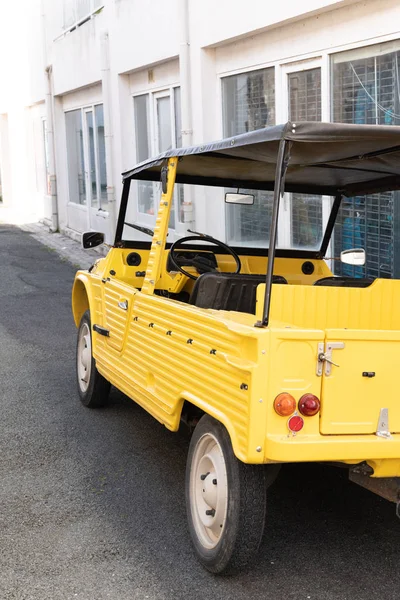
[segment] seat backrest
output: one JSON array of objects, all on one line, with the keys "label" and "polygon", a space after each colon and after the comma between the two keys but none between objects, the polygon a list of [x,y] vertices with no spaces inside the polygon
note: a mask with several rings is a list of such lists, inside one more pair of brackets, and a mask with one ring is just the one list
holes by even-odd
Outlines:
[{"label": "seat backrest", "polygon": [[[197,280],[193,288],[190,300],[190,303],[201,308],[212,308],[218,310],[223,310],[243,312],[255,314],[256,300],[256,292],[258,284],[265,283],[266,275],[219,273],[203,273]],[[287,284],[286,278],[280,276],[273,276],[273,283]]]},{"label": "seat backrest", "polygon": [[355,278],[339,276],[332,276],[328,277],[322,278],[314,282],[313,286],[320,286],[343,287],[347,287],[362,288],[369,287],[375,280],[371,278]]}]

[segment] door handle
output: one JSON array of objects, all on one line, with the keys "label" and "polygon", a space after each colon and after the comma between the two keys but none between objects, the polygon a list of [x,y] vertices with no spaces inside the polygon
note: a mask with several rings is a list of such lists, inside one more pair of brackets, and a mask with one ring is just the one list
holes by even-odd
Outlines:
[{"label": "door handle", "polygon": [[322,361],[326,361],[328,363],[337,367],[341,366],[331,360],[325,353],[320,353],[318,356],[318,360],[324,362]]},{"label": "door handle", "polygon": [[345,344],[342,342],[327,342],[325,349],[325,344],[322,342],[318,344],[317,364],[317,368],[316,372],[317,376],[322,376],[323,370],[323,366],[325,363],[325,375],[330,377],[332,369],[332,365],[338,367],[340,366],[332,360],[332,351],[345,348]]},{"label": "door handle", "polygon": [[126,300],[122,300],[118,302],[118,307],[124,310],[127,310],[128,308],[128,301]]}]

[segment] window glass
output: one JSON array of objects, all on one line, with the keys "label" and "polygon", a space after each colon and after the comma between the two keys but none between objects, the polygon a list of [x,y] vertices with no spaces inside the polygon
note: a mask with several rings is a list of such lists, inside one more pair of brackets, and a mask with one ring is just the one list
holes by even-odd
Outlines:
[{"label": "window glass", "polygon": [[[365,248],[367,261],[365,266],[355,267],[338,262],[334,272],[343,276],[360,277],[368,276],[372,277],[389,278],[393,277],[394,267],[394,224],[392,212],[392,193],[385,193],[343,199],[338,215],[334,230],[334,237],[335,257],[339,257],[342,250],[354,248]],[[400,201],[397,197],[396,204]]]},{"label": "window glass", "polygon": [[137,162],[141,162],[149,158],[150,154],[148,118],[148,94],[134,97],[135,130],[136,136],[135,135],[136,143],[136,156]]},{"label": "window glass", "polygon": [[[360,124],[400,125],[400,41],[395,41],[332,55],[332,117],[333,121]],[[366,267],[355,269],[336,261],[334,267],[337,274],[347,275],[350,271],[356,275],[365,275],[375,277],[400,277],[399,227],[394,225],[399,222],[399,192],[369,195],[344,200],[340,215],[342,227],[335,227],[334,236],[335,256],[356,242],[366,249]],[[350,234],[353,227],[355,232],[352,239]]]},{"label": "window glass", "polygon": [[172,148],[172,138],[171,115],[171,102],[169,96],[166,96],[156,99],[157,111],[157,128],[158,148],[158,152],[162,153]]},{"label": "window glass", "polygon": [[275,124],[275,81],[274,68],[269,68],[223,78],[222,83],[224,136],[228,137],[266,127]]},{"label": "window glass", "polygon": [[[316,68],[290,73],[288,75],[289,119],[293,121],[321,121],[321,68]],[[318,195],[309,195],[292,193],[290,197],[291,201],[291,235],[293,247],[314,247],[317,240],[321,239],[322,233],[322,204]]]},{"label": "window glass", "polygon": [[182,134],[181,129],[182,131],[181,118],[181,98],[180,87],[174,89],[174,106],[175,128],[175,145],[177,148],[182,147]]},{"label": "window glass", "polygon": [[[149,113],[148,115],[149,107],[148,108],[149,99],[149,95],[142,95],[134,98],[134,108],[136,151],[136,156],[137,162],[141,162],[150,157]],[[145,181],[137,183],[138,205],[138,212],[153,215],[154,213],[153,183]]]},{"label": "window glass", "polygon": [[[263,232],[263,238],[260,240],[255,240],[253,236],[253,223],[255,219],[254,215],[259,213],[260,206],[254,205],[231,205],[233,209],[242,208],[241,218],[234,221],[239,230],[232,232],[232,238],[241,240],[235,243],[235,246],[253,248],[268,248],[269,229],[265,228]],[[304,205],[304,211],[297,235],[298,244],[289,241],[286,245],[277,243],[280,249],[289,249],[318,250],[321,246],[323,234],[320,228],[315,226],[312,210],[307,213],[307,201],[305,198]],[[271,216],[272,208],[272,199],[264,192],[259,192],[255,190],[241,190],[241,192],[257,195],[260,201],[262,212],[266,214],[266,219]],[[139,240],[150,241],[150,237],[136,231],[128,226],[124,226],[123,230],[122,239],[126,241]],[[129,221],[130,207],[135,201],[135,195],[133,181],[130,188],[130,194],[126,220]],[[191,186],[194,193],[202,191],[201,195],[203,198],[210,189],[200,186]],[[219,193],[219,202],[224,202],[223,198],[223,194]],[[323,197],[319,195],[319,201],[322,205]],[[284,236],[280,236],[278,228],[278,238],[284,239]],[[204,231],[204,233],[212,233],[209,231]]]},{"label": "window glass", "polygon": [[[268,68],[223,78],[222,85],[223,118],[224,138],[266,127],[275,124],[275,81],[274,68]],[[254,245],[267,245],[272,211],[272,192],[255,192],[255,202],[250,212],[247,207],[236,205],[226,205],[226,238],[229,243],[238,244],[247,244],[251,240]]]},{"label": "window glass", "polygon": [[316,68],[292,73],[288,73],[289,99],[289,119],[293,121],[321,121],[321,68]]},{"label": "window glass", "polygon": [[[175,145],[177,148],[182,147],[182,140],[181,107],[181,97],[180,88],[174,88],[174,110],[175,132]],[[184,186],[181,184],[176,184],[175,188],[175,192],[177,197],[178,211],[178,219],[181,224],[185,221],[185,214],[184,209],[185,205],[184,194]]]},{"label": "window glass", "polygon": [[86,204],[85,168],[84,163],[83,131],[82,124],[82,112],[80,109],[72,111],[66,113],[66,130],[67,152],[68,171],[69,193],[69,201],[84,205]]},{"label": "window glass", "polygon": [[[170,95],[156,98],[157,128],[158,152],[163,152],[172,148],[172,134],[171,111],[171,100]],[[175,204],[176,197],[175,197],[171,207],[169,227],[173,229],[175,228],[176,215]],[[175,191],[176,196],[177,191]]]},{"label": "window glass", "polygon": [[89,164],[89,173],[90,187],[92,206],[97,205],[97,192],[96,171],[95,148],[94,132],[93,115],[93,111],[88,111],[90,112],[86,112],[87,132],[88,136]]},{"label": "window glass", "polygon": [[107,193],[107,182],[106,159],[104,124],[104,116],[103,105],[97,105],[95,108],[96,134],[97,134],[97,151],[98,179],[100,187],[100,205],[103,206],[108,202]]},{"label": "window glass", "polygon": [[[152,156],[182,145],[181,104],[180,88],[176,87],[165,92],[153,94],[145,94],[134,97],[135,142],[136,146],[136,159],[138,163],[146,160]],[[137,181],[131,185],[137,190],[137,202],[138,212],[147,215],[155,215],[155,200],[159,197],[160,187],[157,183]],[[175,194],[172,206],[169,227],[174,229],[176,225],[177,214],[179,223],[184,221],[184,186],[177,184],[175,188]],[[150,120],[153,126],[153,136],[151,136]]]}]

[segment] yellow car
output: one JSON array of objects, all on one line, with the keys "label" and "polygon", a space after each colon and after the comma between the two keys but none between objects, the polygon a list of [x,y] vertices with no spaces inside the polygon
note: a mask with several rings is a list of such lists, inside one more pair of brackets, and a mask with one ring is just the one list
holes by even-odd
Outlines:
[{"label": "yellow car", "polygon": [[[72,293],[73,316],[78,330],[77,353],[78,392],[85,407],[96,407],[106,403],[111,383],[174,432],[184,420],[193,431],[187,464],[186,499],[189,528],[198,559],[213,573],[238,571],[246,565],[259,547],[264,527],[267,489],[274,480],[282,463],[311,462],[341,463],[348,466],[351,479],[397,503],[400,471],[400,404],[396,379],[400,363],[400,281],[364,277],[365,251],[360,245],[360,218],[356,211],[343,213],[343,207],[353,207],[364,195],[400,189],[400,127],[315,123],[287,123],[197,147],[176,149],[144,162],[123,175],[123,190],[115,241],[107,256],[97,261],[90,270],[77,272]],[[236,246],[190,230],[188,236],[168,243],[168,227],[172,211],[184,220],[184,207],[176,183],[208,206],[224,201],[227,218],[240,242]],[[132,222],[129,216],[137,190],[152,194],[162,188],[154,232]],[[83,235],[84,248],[102,243],[103,235],[92,231]],[[335,257],[335,246],[347,249]],[[152,236],[151,242],[143,241],[146,233]]]}]

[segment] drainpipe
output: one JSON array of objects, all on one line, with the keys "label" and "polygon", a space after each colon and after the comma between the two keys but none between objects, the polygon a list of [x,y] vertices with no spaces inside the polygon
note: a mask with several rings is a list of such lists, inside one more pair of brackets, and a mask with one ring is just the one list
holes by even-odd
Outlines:
[{"label": "drainpipe", "polygon": [[51,208],[52,212],[51,219],[51,231],[55,232],[58,231],[59,226],[58,217],[58,205],[56,172],[55,161],[54,130],[53,105],[52,82],[52,66],[47,66],[45,70],[46,74],[46,94],[45,98],[46,112],[46,121],[47,133],[49,173],[48,174],[48,186],[47,193],[51,198]]},{"label": "drainpipe", "polygon": [[179,54],[180,75],[181,97],[181,109],[182,141],[182,146],[192,146],[192,114],[191,91],[191,76],[190,53],[189,15],[189,11],[188,6],[189,0],[179,0],[179,33],[180,37]]},{"label": "drainpipe", "polygon": [[105,148],[106,167],[107,179],[107,196],[109,220],[110,242],[114,242],[116,226],[116,210],[113,161],[113,140],[112,117],[112,99],[110,69],[109,44],[109,36],[108,32],[103,32],[100,37],[101,65],[102,90],[104,102],[104,126]]},{"label": "drainpipe", "polygon": [[[189,0],[179,0],[178,8],[179,22],[179,60],[180,76],[181,98],[181,124],[182,146],[192,146],[193,142],[192,118],[191,77],[190,48],[189,13]],[[184,201],[182,206],[183,212],[183,218],[186,230],[194,223],[193,200],[193,190],[192,186],[184,186]]]},{"label": "drainpipe", "polygon": [[[51,231],[55,232],[59,229],[58,208],[57,186],[56,169],[54,135],[54,111],[53,100],[52,77],[52,66],[49,65],[45,67],[45,98],[47,134],[49,171],[47,184],[48,186],[47,193],[51,198]],[[42,30],[43,52],[44,65],[47,65],[47,57],[46,34],[45,17],[44,2],[42,1],[41,7],[42,19]]]}]

